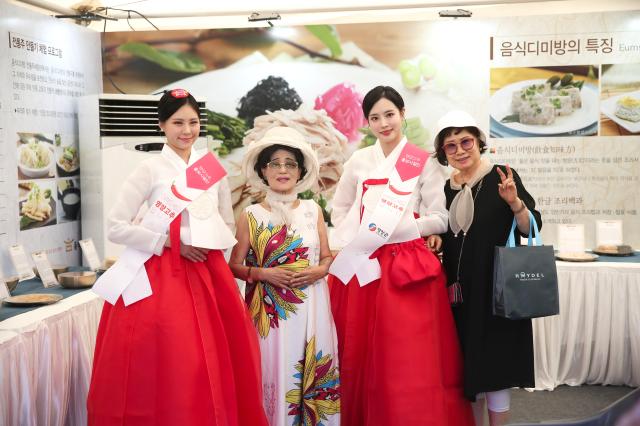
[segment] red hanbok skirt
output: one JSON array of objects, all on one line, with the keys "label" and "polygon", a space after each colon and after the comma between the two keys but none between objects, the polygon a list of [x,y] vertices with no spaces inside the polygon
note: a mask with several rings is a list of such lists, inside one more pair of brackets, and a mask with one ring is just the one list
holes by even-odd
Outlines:
[{"label": "red hanbok skirt", "polygon": [[[98,331],[91,382],[87,404],[89,425],[141,425],[212,425],[219,426],[268,425],[263,409],[259,347],[256,333],[231,272],[220,250],[211,250],[205,262],[194,263],[182,257],[173,249],[165,249],[163,255],[151,257],[145,265],[154,294],[125,308],[120,298],[115,306],[105,303]],[[172,234],[179,229],[179,220],[172,222]],[[172,235],[172,247],[180,247],[177,243]]]},{"label": "red hanbok skirt", "polygon": [[341,424],[349,426],[365,426],[390,425],[417,426],[474,425],[470,403],[463,396],[462,358],[453,318],[445,286],[446,282],[442,267],[435,255],[426,249],[422,238],[407,242],[384,245],[373,254],[380,262],[382,274],[380,279],[361,288],[355,276],[346,286],[334,276],[330,277],[332,311],[337,330],[341,386]]}]

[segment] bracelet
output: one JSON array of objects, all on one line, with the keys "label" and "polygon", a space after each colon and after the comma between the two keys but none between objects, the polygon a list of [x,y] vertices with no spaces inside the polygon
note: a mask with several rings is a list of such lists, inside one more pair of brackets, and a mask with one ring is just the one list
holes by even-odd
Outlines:
[{"label": "bracelet", "polygon": [[518,214],[524,210],[526,209],[526,205],[525,205],[524,201],[521,200],[521,204],[520,208],[512,212],[515,214]]},{"label": "bracelet", "polygon": [[248,271],[247,276],[245,281],[252,283],[253,281],[251,277],[251,271],[253,267],[251,266],[247,267],[249,268]]}]

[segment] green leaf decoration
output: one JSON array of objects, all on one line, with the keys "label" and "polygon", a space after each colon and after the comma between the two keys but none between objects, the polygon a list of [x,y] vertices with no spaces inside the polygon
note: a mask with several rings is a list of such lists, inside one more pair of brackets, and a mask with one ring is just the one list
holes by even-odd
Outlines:
[{"label": "green leaf decoration", "polygon": [[32,223],[33,223],[37,221],[25,215],[23,215],[20,220],[20,229],[24,229]]},{"label": "green leaf decoration", "polygon": [[248,130],[245,121],[236,117],[232,117],[227,115],[209,110],[206,110],[208,118],[206,129],[206,133],[216,140],[222,141],[222,143],[216,150],[219,156],[223,157],[227,155],[233,150],[242,146],[242,142],[246,131]]},{"label": "green leaf decoration", "polygon": [[519,113],[515,113],[515,114],[508,115],[501,119],[500,122],[503,123],[508,123],[519,122],[520,118]]},{"label": "green leaf decoration", "polygon": [[130,42],[119,46],[118,50],[122,52],[126,52],[143,59],[156,64],[166,69],[177,72],[188,73],[200,73],[206,70],[206,66],[199,57],[190,53],[170,51],[156,48],[146,43]]},{"label": "green leaf decoration", "polygon": [[329,25],[307,25],[306,28],[315,36],[326,46],[330,49],[331,55],[334,58],[340,57],[342,54],[342,49],[340,39],[337,31],[335,26]]},{"label": "green leaf decoration", "polygon": [[406,126],[404,130],[404,133],[408,141],[419,147],[425,148],[427,142],[429,138],[429,131],[423,127],[421,121],[419,117],[406,118]]},{"label": "green leaf decoration", "polygon": [[367,127],[365,128],[361,128],[360,127],[359,132],[363,134],[364,136],[361,140],[360,145],[359,143],[358,149],[364,148],[371,145],[375,144],[375,143],[377,139],[374,135],[372,131]]},{"label": "green leaf decoration", "polygon": [[312,190],[307,190],[298,194],[298,198],[301,199],[306,200],[313,199],[315,194],[314,193]]}]

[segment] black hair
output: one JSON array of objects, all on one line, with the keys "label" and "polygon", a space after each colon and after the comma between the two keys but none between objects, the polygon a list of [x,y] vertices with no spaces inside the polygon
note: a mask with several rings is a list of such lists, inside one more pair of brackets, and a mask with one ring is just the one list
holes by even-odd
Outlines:
[{"label": "black hair", "polygon": [[440,132],[437,136],[435,149],[436,151],[436,157],[439,163],[446,166],[448,163],[443,147],[444,141],[449,136],[456,134],[456,135],[465,130],[472,134],[478,140],[480,153],[483,154],[487,149],[486,142],[482,140],[480,130],[474,126],[468,126],[466,127],[448,127],[440,131]]},{"label": "black hair", "polygon": [[191,106],[200,118],[200,109],[198,103],[191,94],[187,94],[187,96],[181,97],[174,97],[172,94],[173,91],[165,91],[164,95],[160,99],[158,103],[158,119],[161,123],[167,121],[178,109],[187,104]]},{"label": "black hair", "polygon": [[262,170],[271,161],[271,157],[277,150],[284,150],[294,155],[300,171],[300,180],[304,177],[307,171],[304,165],[304,157],[300,149],[280,144],[274,144],[262,150],[259,154],[255,164],[253,168],[266,185],[267,181],[262,172]]},{"label": "black hair", "polygon": [[368,120],[369,114],[374,105],[381,99],[384,98],[391,102],[402,112],[405,106],[404,101],[400,94],[393,88],[389,86],[376,86],[367,93],[363,99],[362,107],[365,118]]}]

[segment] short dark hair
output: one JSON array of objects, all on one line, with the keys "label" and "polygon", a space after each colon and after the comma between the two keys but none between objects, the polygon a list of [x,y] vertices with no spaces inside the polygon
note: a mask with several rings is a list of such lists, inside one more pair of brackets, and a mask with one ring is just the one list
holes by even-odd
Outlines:
[{"label": "short dark hair", "polygon": [[367,120],[370,112],[373,107],[380,99],[384,98],[392,102],[401,112],[405,105],[402,97],[395,89],[389,86],[376,86],[367,93],[363,99],[362,106],[364,115]]},{"label": "short dark hair", "polygon": [[161,123],[167,121],[178,109],[187,104],[191,106],[200,118],[200,109],[198,103],[193,96],[189,93],[184,97],[174,97],[172,94],[173,90],[170,91],[165,91],[164,95],[160,99],[158,103],[158,119]]},{"label": "short dark hair", "polygon": [[276,144],[269,146],[261,151],[258,156],[255,164],[253,168],[266,185],[267,181],[262,172],[262,170],[271,161],[271,157],[277,150],[284,150],[294,155],[300,171],[300,180],[304,177],[307,171],[304,165],[304,157],[300,149],[280,144]]},{"label": "short dark hair", "polygon": [[481,139],[481,135],[480,131],[477,127],[473,126],[468,126],[466,127],[448,127],[440,131],[440,132],[437,136],[435,149],[436,151],[436,157],[439,163],[446,166],[448,163],[445,153],[443,149],[444,140],[448,137],[454,134],[457,134],[465,130],[472,134],[478,141],[480,153],[484,153],[487,149],[486,143]]}]

